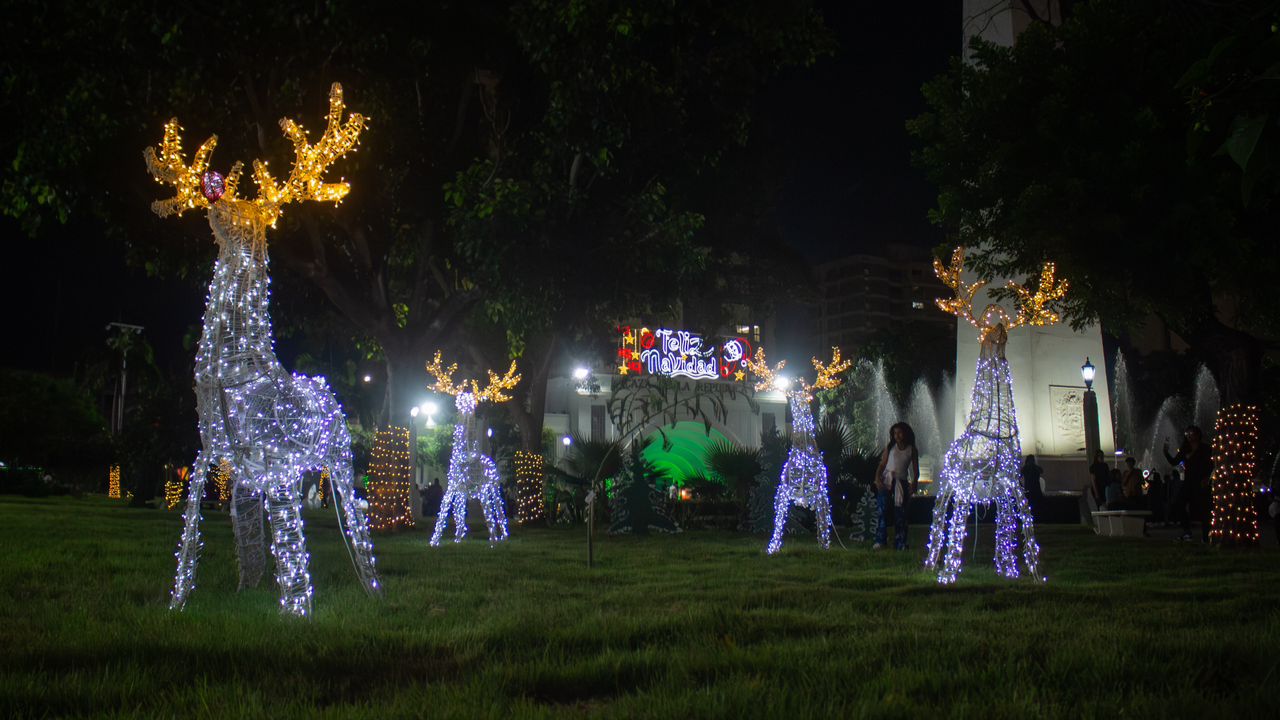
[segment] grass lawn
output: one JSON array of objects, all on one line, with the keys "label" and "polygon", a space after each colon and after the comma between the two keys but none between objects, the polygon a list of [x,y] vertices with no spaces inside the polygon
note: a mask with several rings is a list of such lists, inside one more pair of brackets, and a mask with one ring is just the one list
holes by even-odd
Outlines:
[{"label": "grass lawn", "polygon": [[300,622],[279,617],[271,584],[237,595],[231,530],[225,513],[207,512],[198,587],[186,613],[166,611],[179,527],[178,513],[128,509],[100,498],[0,499],[0,717],[95,715],[317,717],[799,717],[850,718],[867,716],[1108,717],[1274,716],[1280,676],[1279,550],[1236,551],[1150,539],[1102,539],[1079,527],[1050,526],[1039,532],[1049,583],[1001,581],[990,569],[990,527],[957,586],[944,588],[919,569],[925,528],[916,528],[910,552],[872,552],[863,545],[820,552],[810,537],[790,538],[780,557],[763,556],[763,538],[704,532],[646,538],[603,538],[595,570],[586,569],[584,529],[516,530],[510,543],[493,549],[480,540],[430,549],[423,530],[375,539],[387,596],[371,601],[361,593],[330,513],[307,516],[316,594],[314,619]]}]

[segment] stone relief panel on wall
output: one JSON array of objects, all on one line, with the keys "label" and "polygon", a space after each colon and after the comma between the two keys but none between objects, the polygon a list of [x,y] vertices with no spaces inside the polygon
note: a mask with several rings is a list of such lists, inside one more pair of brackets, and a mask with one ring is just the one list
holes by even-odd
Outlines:
[{"label": "stone relief panel on wall", "polygon": [[1050,411],[1052,435],[1050,452],[1055,455],[1064,456],[1081,454],[1085,443],[1085,434],[1083,412],[1083,400],[1085,389],[1080,387],[1049,385]]}]

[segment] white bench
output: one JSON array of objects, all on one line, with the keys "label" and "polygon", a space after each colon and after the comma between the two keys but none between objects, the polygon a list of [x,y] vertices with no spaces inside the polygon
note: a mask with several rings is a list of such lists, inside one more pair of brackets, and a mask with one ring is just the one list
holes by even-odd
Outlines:
[{"label": "white bench", "polygon": [[1149,511],[1112,510],[1110,511],[1095,511],[1091,513],[1095,521],[1096,531],[1099,535],[1111,537],[1143,537],[1146,518],[1153,514]]}]

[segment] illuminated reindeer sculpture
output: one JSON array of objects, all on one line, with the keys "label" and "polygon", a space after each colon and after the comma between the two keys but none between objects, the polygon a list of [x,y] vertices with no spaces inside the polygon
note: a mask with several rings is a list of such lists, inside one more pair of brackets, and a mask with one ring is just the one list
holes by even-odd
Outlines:
[{"label": "illuminated reindeer sculpture", "polygon": [[371,594],[380,590],[366,520],[352,493],[351,441],[343,412],[323,379],[287,373],[275,357],[269,311],[269,285],[266,231],[276,223],[284,204],[311,200],[337,203],[350,191],[348,183],[322,183],[322,175],[333,162],[354,149],[366,121],[356,113],[343,122],[342,88],[334,83],[329,94],[328,126],[322,138],[312,145],[302,127],[285,118],[279,124],[294,146],[295,158],[289,178],[278,184],[261,161],[253,163],[257,197],[245,200],[236,195],[243,164],[237,162],[226,177],[207,169],[217,136],[210,137],[186,165],[177,120],[168,121],[159,151],[149,147],[144,154],[148,170],[156,180],[177,190],[173,199],[154,202],[152,208],[161,218],[197,209],[206,211],[219,251],[209,292],[196,359],[195,386],[202,449],[194,462],[170,608],[183,609],[193,589],[200,546],[200,505],[208,469],[225,460],[233,470],[232,512],[241,572],[241,587],[257,585],[265,565],[262,537],[263,502],[269,517],[282,613],[308,615],[313,593],[301,514],[301,472],[328,467],[339,514],[362,586]]},{"label": "illuminated reindeer sculpture", "polygon": [[1054,264],[1044,264],[1035,294],[1012,282],[1007,285],[1017,294],[1018,312],[1012,319],[1000,304],[988,304],[980,317],[973,316],[973,301],[986,282],[967,284],[962,281],[964,247],[957,247],[948,268],[935,258],[935,274],[955,293],[954,297],[937,299],[939,308],[963,319],[978,329],[981,345],[968,423],[962,435],[952,443],[944,458],[928,544],[926,567],[937,570],[939,583],[953,583],[961,568],[963,543],[967,530],[966,520],[976,503],[996,503],[996,535],[995,564],[998,574],[1011,578],[1019,577],[1019,545],[1027,571],[1038,580],[1042,578],[1032,516],[1019,476],[1022,459],[1009,365],[1004,353],[1009,331],[1022,326],[1043,326],[1058,323],[1060,318],[1046,304],[1060,300],[1067,292],[1067,281],[1056,282]]},{"label": "illuminated reindeer sculpture", "polygon": [[758,348],[755,355],[748,363],[748,369],[759,379],[755,386],[757,391],[775,387],[786,394],[793,421],[790,449],[781,474],[774,501],[775,516],[773,533],[766,550],[769,555],[780,551],[789,512],[792,504],[808,508],[814,512],[818,539],[822,549],[829,549],[832,523],[826,469],[814,440],[815,424],[810,404],[815,390],[836,388],[840,383],[839,374],[850,368],[851,360],[841,360],[840,349],[834,347],[831,363],[827,366],[816,358],[811,359],[818,376],[812,386],[800,379],[791,384],[777,374],[785,368],[785,359],[772,368],[766,361],[763,348]]},{"label": "illuminated reindeer sculpture", "polygon": [[475,380],[463,381],[455,385],[451,377],[459,366],[455,363],[443,368],[441,354],[438,350],[426,371],[437,379],[431,389],[454,397],[459,417],[454,429],[452,450],[447,477],[447,485],[430,542],[431,546],[438,546],[452,516],[455,526],[455,542],[461,542],[466,536],[466,503],[473,498],[479,500],[483,509],[491,543],[505,540],[509,534],[497,469],[493,460],[481,452],[475,413],[478,403],[484,401],[499,403],[512,399],[504,392],[513,388],[520,380],[514,360],[504,376],[488,371],[488,386],[482,391]]}]

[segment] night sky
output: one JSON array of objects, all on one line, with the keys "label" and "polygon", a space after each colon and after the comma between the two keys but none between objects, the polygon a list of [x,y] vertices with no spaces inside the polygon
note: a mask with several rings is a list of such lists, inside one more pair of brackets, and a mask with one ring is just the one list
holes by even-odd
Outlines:
[{"label": "night sky", "polygon": [[[769,85],[760,103],[760,128],[785,152],[784,175],[776,213],[781,237],[812,263],[874,249],[886,242],[905,242],[926,246],[942,240],[925,218],[935,194],[909,160],[911,144],[903,123],[923,109],[919,86],[945,68],[948,58],[960,50],[961,3],[855,3],[833,0],[819,3],[841,47],[835,55],[806,70],[790,72]],[[181,359],[183,333],[198,324],[203,303],[203,283],[148,279],[141,270],[126,267],[119,247],[100,238],[90,223],[74,223],[36,242],[26,241],[12,220],[0,219],[0,237],[7,238],[13,260],[0,263],[0,300],[6,309],[5,341],[0,344],[0,365],[66,374],[104,347],[106,322],[115,320],[144,326],[162,364]]]}]

